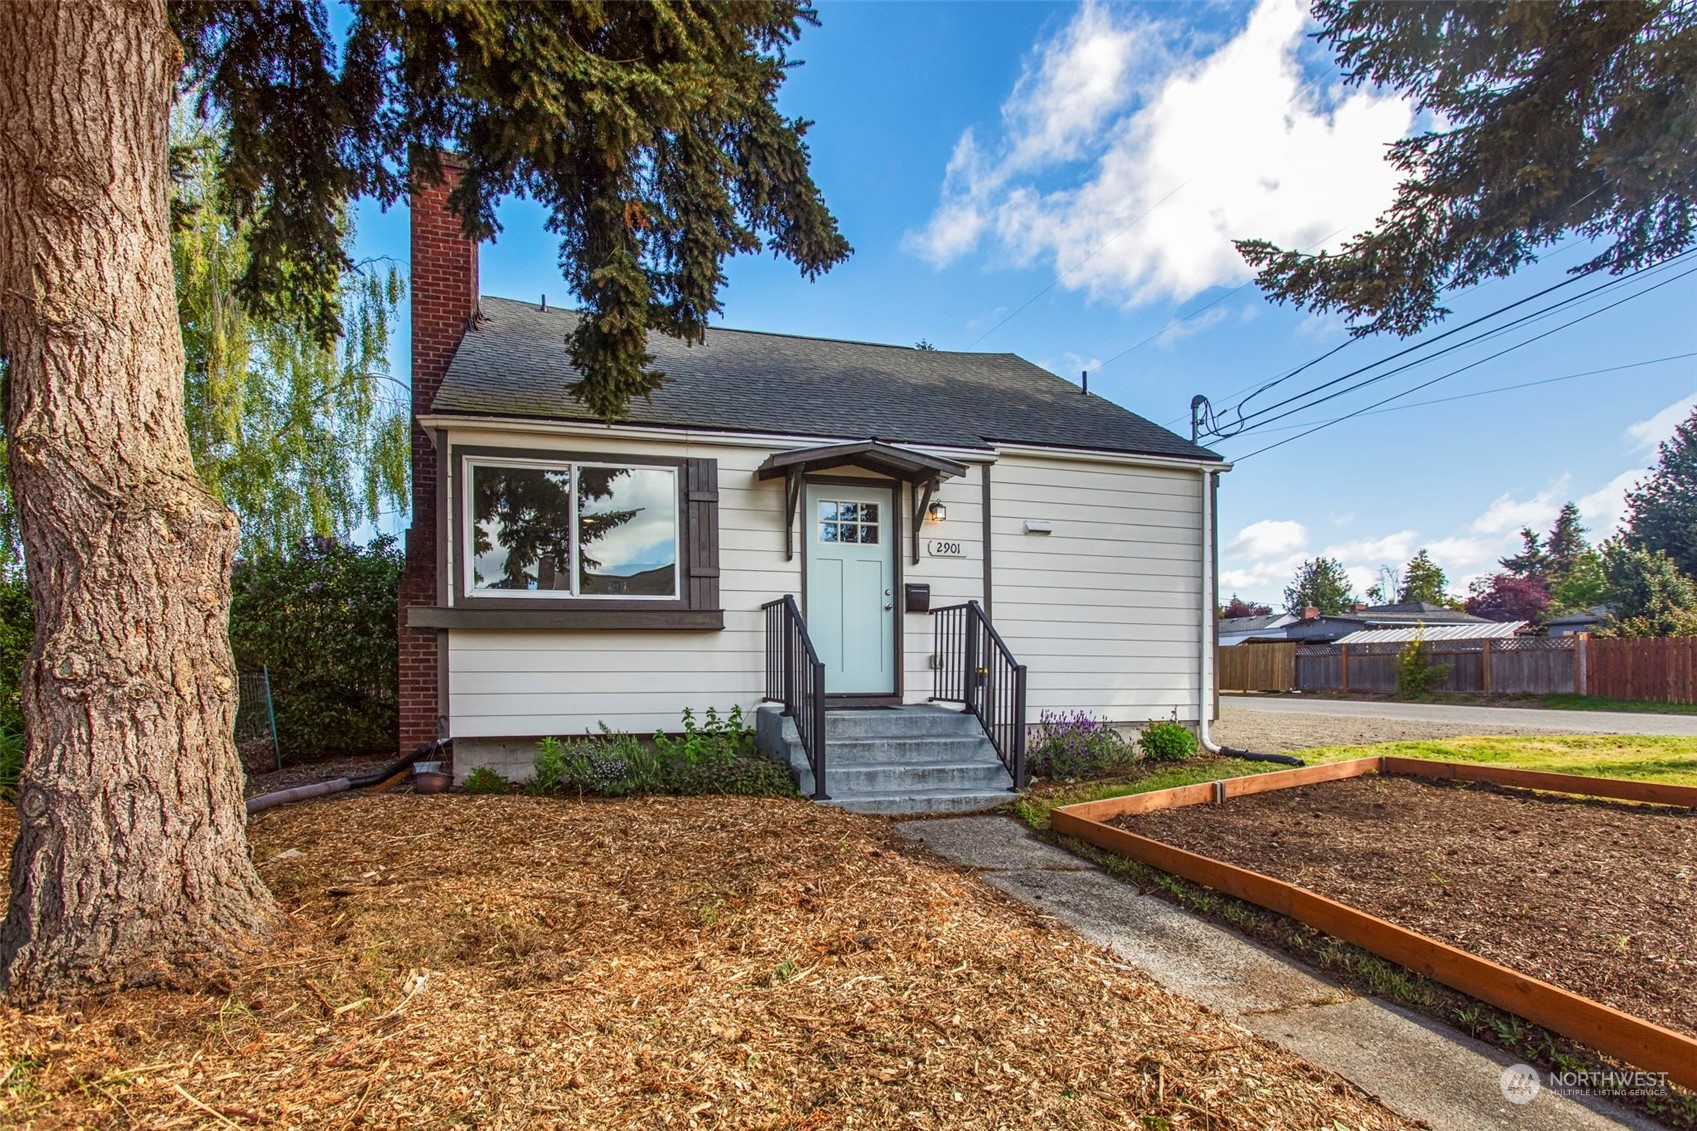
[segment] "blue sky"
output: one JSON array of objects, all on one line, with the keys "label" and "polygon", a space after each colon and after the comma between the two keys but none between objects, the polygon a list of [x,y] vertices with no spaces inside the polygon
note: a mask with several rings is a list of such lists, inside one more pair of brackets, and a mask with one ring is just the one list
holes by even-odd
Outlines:
[{"label": "blue sky", "polygon": [[[1381,93],[1345,90],[1291,0],[1252,4],[821,4],[822,27],[804,32],[781,108],[812,119],[813,173],[857,254],[812,284],[785,262],[753,256],[731,262],[721,323],[740,328],[1017,353],[1071,379],[1090,368],[1092,391],[1182,432],[1191,395],[1205,392],[1219,405],[1348,341],[1341,322],[1268,304],[1229,243],[1253,235],[1301,248],[1332,246],[1372,221],[1395,187],[1383,147],[1416,124],[1408,107]],[[1493,338],[1213,446],[1238,464],[1221,489],[1222,590],[1276,603],[1300,559],[1323,552],[1341,558],[1363,589],[1378,571],[1427,546],[1458,590],[1516,544],[1521,525],[1547,527],[1563,500],[1578,500],[1595,535],[1613,529],[1624,488],[1654,460],[1654,447],[1697,402],[1697,357],[1638,364],[1697,352],[1697,281],[1676,264]],[[502,207],[503,235],[482,250],[484,292],[569,303],[539,208],[517,201]],[[1455,297],[1444,330],[1558,283],[1587,250],[1575,240],[1532,269]],[[1373,338],[1351,343],[1250,405],[1254,409],[1392,354],[1407,343]],[[406,257],[406,211],[360,210],[359,253]],[[1255,455],[1259,448],[1477,361],[1386,408]],[[1539,386],[1432,404],[1424,402],[1539,380]],[[1548,337],[1488,361],[1486,356],[1547,330]],[[1589,280],[1552,295],[1544,304],[1594,286]]]}]

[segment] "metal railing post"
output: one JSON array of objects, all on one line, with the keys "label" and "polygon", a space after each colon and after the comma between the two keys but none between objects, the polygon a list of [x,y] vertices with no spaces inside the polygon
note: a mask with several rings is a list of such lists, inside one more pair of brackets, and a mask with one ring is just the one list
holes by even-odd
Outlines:
[{"label": "metal railing post", "polygon": [[965,711],[979,715],[978,692],[979,627],[974,608],[969,605],[964,616],[965,624],[962,675]]},{"label": "metal railing post", "polygon": [[1027,666],[1022,664],[1014,667],[1015,683],[1013,775],[1014,779],[1013,791],[1017,792],[1028,784],[1028,769],[1026,760],[1027,734],[1026,714],[1027,706]]},{"label": "metal railing post", "polygon": [[814,767],[814,785],[813,800],[826,801],[830,799],[827,791],[826,776],[827,772],[825,735],[826,729],[826,719],[823,707],[823,692],[825,676],[823,661],[813,661],[812,666],[813,689],[811,715],[813,746],[816,756]]},{"label": "metal railing post", "polygon": [[782,617],[782,648],[783,682],[782,698],[784,715],[793,716],[796,702],[795,683],[796,665],[794,659],[794,648],[795,634],[794,627],[787,615]]}]

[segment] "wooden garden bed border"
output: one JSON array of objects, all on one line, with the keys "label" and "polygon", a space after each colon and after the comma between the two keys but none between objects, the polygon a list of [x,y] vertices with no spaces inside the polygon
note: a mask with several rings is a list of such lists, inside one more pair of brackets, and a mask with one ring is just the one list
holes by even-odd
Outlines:
[{"label": "wooden garden bed border", "polygon": [[1254,775],[1059,807],[1050,814],[1052,830],[1293,918],[1474,997],[1645,1070],[1661,1072],[1683,1087],[1697,1089],[1697,1039],[1644,1020],[1281,880],[1108,825],[1109,818],[1226,800],[1230,798],[1377,773],[1402,773],[1438,779],[1465,780],[1596,797],[1697,807],[1697,788],[1396,757],[1370,757],[1350,761]]}]

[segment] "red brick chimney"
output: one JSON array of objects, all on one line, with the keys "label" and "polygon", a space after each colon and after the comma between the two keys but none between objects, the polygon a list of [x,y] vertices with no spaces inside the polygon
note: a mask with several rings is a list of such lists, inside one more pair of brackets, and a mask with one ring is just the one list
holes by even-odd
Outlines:
[{"label": "red brick chimney", "polygon": [[447,211],[447,196],[459,179],[462,167],[454,157],[444,154],[439,156],[445,180],[439,184],[429,184],[417,174],[411,192],[411,239],[410,268],[412,424],[411,435],[411,525],[405,536],[406,561],[399,590],[399,747],[404,753],[445,734],[446,704],[440,678],[445,672],[445,634],[406,626],[409,608],[439,604],[437,568],[437,480],[439,452],[416,419],[428,411],[465,332],[472,327],[479,305],[478,245],[464,236],[459,218]]},{"label": "red brick chimney", "polygon": [[1310,605],[1305,607],[1302,611],[1300,619],[1306,621],[1315,619],[1319,617],[1320,611],[1318,607]]}]

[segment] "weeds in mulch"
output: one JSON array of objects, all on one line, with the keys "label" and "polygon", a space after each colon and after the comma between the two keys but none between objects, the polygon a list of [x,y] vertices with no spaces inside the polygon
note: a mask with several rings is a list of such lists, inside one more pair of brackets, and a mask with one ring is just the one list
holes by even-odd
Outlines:
[{"label": "weeds in mulch", "polygon": [[[1299,959],[1327,973],[1352,990],[1386,999],[1504,1050],[1537,1067],[1558,1072],[1632,1068],[1587,1047],[1288,917],[1069,837],[1049,834],[1053,842],[1141,889]],[[1697,1131],[1697,1095],[1671,1084],[1663,1097],[1617,1097],[1615,1102],[1640,1111],[1678,1131]]]},{"label": "weeds in mulch", "polygon": [[1408,1125],[1346,1083],[1164,991],[1102,950],[902,840],[884,822],[795,801],[743,798],[564,801],[542,797],[350,796],[264,812],[250,826],[255,858],[291,921],[254,964],[186,984],[98,997],[60,1015],[0,1009],[6,1120],[26,1127],[218,1125],[887,1127],[1006,1126],[1379,1129]]}]

